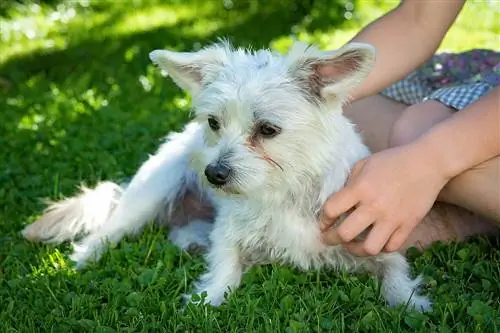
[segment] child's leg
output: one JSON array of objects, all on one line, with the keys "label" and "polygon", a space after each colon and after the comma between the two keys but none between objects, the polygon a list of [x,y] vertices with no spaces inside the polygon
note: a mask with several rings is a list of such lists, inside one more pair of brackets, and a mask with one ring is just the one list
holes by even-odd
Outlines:
[{"label": "child's leg", "polygon": [[[468,170],[450,181],[440,194],[439,200],[465,208],[489,219],[496,224],[500,224],[500,179],[500,159],[497,157],[489,161],[484,162],[475,167]],[[404,110],[398,119],[394,122],[389,139],[389,143],[390,147],[398,146],[406,144],[418,138],[436,124],[447,119],[453,115],[454,111],[438,101],[430,100],[411,106]]]},{"label": "child's leg", "polygon": [[[355,103],[345,108],[345,113],[357,126],[369,147],[375,152],[388,148],[390,143],[393,145],[406,143],[417,137],[426,131],[434,124],[451,116],[450,110],[440,103],[435,101],[429,101],[421,104],[432,106],[420,113],[420,104],[410,107],[381,96],[373,96],[364,100]],[[433,208],[411,234],[401,250],[405,251],[408,247],[415,246],[420,249],[425,248],[437,241],[459,241],[477,234],[483,234],[496,230],[487,220],[470,212],[477,212],[477,209],[471,209],[465,204],[460,204],[459,199],[466,203],[471,196],[454,188],[453,194],[458,197],[454,200],[445,200],[440,197],[440,201]],[[458,177],[444,189],[442,195],[454,186],[458,186],[460,179],[465,179],[467,172]],[[474,195],[475,198],[481,198],[484,194]],[[484,177],[485,181],[490,181],[488,177]],[[495,184],[494,179],[491,184]]]},{"label": "child's leg", "polygon": [[408,106],[408,105],[401,103],[380,95],[374,95],[352,103],[344,107],[344,115],[350,119],[356,126],[362,136],[365,143],[370,149],[374,153],[388,148],[390,132],[393,124]]},{"label": "child's leg", "polygon": [[487,218],[498,227],[500,227],[500,157],[497,156],[470,169],[451,180],[440,193],[439,200],[457,205],[479,214]]},{"label": "child's leg", "polygon": [[389,134],[389,147],[394,147],[404,145],[418,138],[436,124],[452,116],[454,111],[437,101],[432,100],[419,103],[408,107],[399,115],[398,119],[394,122]]},{"label": "child's leg", "polygon": [[491,234],[498,230],[492,223],[462,207],[442,202],[436,202],[431,210],[415,228],[411,233],[398,252],[404,253],[409,247],[415,247],[420,250],[427,248],[435,242],[440,241],[445,243],[456,241],[462,241],[475,235],[482,235]]}]

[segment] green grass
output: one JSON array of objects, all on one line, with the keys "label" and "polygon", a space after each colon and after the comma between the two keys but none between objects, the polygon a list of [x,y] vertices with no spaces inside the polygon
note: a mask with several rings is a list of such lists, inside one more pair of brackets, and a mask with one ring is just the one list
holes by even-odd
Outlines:
[{"label": "green grass", "polygon": [[[52,247],[26,242],[18,235],[23,226],[34,220],[44,207],[42,199],[73,195],[82,181],[91,186],[101,179],[118,180],[131,175],[167,132],[180,129],[189,118],[189,98],[169,80],[161,77],[147,57],[150,50],[166,47],[179,50],[192,49],[222,36],[230,36],[239,45],[270,46],[282,51],[291,43],[290,35],[328,47],[335,47],[346,41],[362,26],[396,4],[392,2],[357,1],[352,20],[344,20],[344,1],[318,1],[312,9],[306,0],[292,8],[277,1],[259,2],[233,1],[230,10],[222,8],[223,1],[110,1],[51,2],[51,5],[18,5],[10,0],[0,6],[0,166],[0,332],[381,332],[492,332],[500,330],[500,241],[477,238],[463,244],[437,245],[422,254],[409,252],[413,270],[427,275],[426,290],[435,303],[433,314],[418,314],[401,308],[387,309],[379,292],[379,282],[365,274],[353,276],[331,272],[300,273],[288,267],[265,266],[253,269],[245,277],[243,285],[229,299],[228,304],[216,309],[209,307],[190,307],[180,313],[180,294],[190,290],[190,283],[205,269],[202,257],[185,254],[167,242],[167,230],[150,227],[139,238],[125,240],[105,254],[101,261],[81,271],[73,270],[67,258],[69,246]],[[498,48],[498,4],[469,0],[466,9],[442,45],[442,50],[461,50],[477,47]]]}]

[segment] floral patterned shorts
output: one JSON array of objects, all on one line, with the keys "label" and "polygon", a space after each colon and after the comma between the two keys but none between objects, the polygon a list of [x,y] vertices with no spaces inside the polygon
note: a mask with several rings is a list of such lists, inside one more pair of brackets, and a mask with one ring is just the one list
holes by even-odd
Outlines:
[{"label": "floral patterned shorts", "polygon": [[409,74],[406,78],[383,90],[381,94],[394,100],[410,105],[429,100],[436,100],[455,110],[461,110],[481,97],[500,84],[500,52],[478,49],[459,53],[440,53],[435,55],[421,67]]}]

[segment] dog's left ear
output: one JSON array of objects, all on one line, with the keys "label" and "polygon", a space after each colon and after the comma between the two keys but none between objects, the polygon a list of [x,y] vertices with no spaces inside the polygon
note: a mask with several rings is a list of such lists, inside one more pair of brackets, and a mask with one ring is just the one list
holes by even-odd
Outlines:
[{"label": "dog's left ear", "polygon": [[168,73],[168,74],[180,88],[185,90],[195,95],[200,89],[210,72],[214,71],[218,65],[222,64],[224,52],[218,46],[214,46],[195,52],[177,52],[166,50],[154,50],[149,55],[152,62]]},{"label": "dog's left ear", "polygon": [[[293,76],[296,77],[308,92],[318,98],[327,100],[333,97],[343,100],[347,99],[350,91],[364,80],[372,68],[375,61],[375,48],[368,44],[360,43],[350,43],[337,50],[326,52],[322,52],[312,47],[306,47],[299,45],[302,50],[303,57],[295,63],[296,65],[293,69]],[[292,48],[291,55],[294,52]]]}]

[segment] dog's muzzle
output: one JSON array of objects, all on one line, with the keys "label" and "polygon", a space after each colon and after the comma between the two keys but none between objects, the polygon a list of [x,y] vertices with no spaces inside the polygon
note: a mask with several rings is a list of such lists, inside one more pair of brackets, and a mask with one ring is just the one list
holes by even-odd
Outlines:
[{"label": "dog's muzzle", "polygon": [[205,175],[208,181],[214,185],[220,186],[226,184],[229,178],[230,172],[231,174],[231,169],[227,166],[225,164],[217,163],[211,163],[206,167],[205,171]]}]

